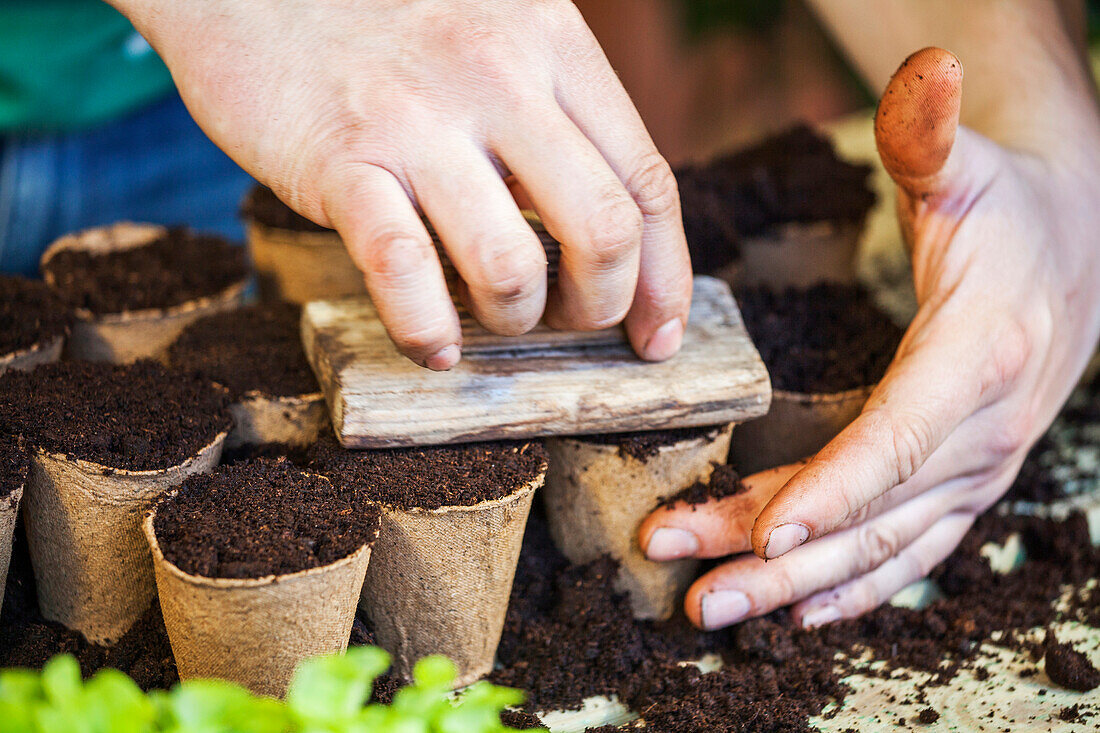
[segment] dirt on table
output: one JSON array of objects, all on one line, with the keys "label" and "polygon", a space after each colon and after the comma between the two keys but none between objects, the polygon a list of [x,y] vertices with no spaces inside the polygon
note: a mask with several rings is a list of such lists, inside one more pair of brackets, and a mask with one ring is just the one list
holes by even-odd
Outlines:
[{"label": "dirt on table", "polygon": [[1100,672],[1082,652],[1078,651],[1069,643],[1059,643],[1053,632],[1048,632],[1044,657],[1047,676],[1058,685],[1066,689],[1085,692],[1095,689],[1100,685]]},{"label": "dirt on table", "polygon": [[67,334],[70,328],[73,316],[69,308],[49,288],[44,282],[12,275],[0,275],[0,355],[10,354]]},{"label": "dirt on table", "polygon": [[99,315],[173,307],[196,299],[215,296],[249,276],[245,250],[218,236],[195,233],[185,228],[171,228],[161,237],[141,246],[101,254],[78,250],[63,250],[52,256],[42,271],[52,279],[54,292],[72,308],[82,308]]},{"label": "dirt on table", "polygon": [[195,371],[229,389],[232,399],[238,400],[251,391],[274,397],[295,396],[319,392],[318,384],[302,348],[299,325],[300,308],[287,302],[266,305],[254,305],[205,317],[192,323],[168,349],[168,364],[182,371]]},{"label": "dirt on table", "polygon": [[701,427],[622,433],[597,434],[576,436],[576,440],[596,444],[617,446],[620,456],[624,458],[631,457],[645,464],[649,459],[659,454],[660,448],[674,445],[679,442],[707,437],[712,441],[716,438],[722,426],[703,426]]},{"label": "dirt on table", "polygon": [[892,360],[904,332],[873,304],[870,294],[860,287],[827,283],[804,289],[790,288],[779,291],[765,287],[743,288],[736,296],[746,328],[767,367],[774,389],[806,394],[828,394],[877,384]]},{"label": "dirt on table", "polygon": [[185,480],[177,492],[157,504],[154,526],[157,540],[166,559],[184,572],[209,578],[254,578],[292,573],[326,565],[346,557],[378,538],[380,511],[363,492],[330,482],[322,476],[301,470],[285,460],[259,459],[216,468],[212,473],[194,475]]},{"label": "dirt on table", "polygon": [[707,163],[680,167],[675,172],[680,192],[685,229],[694,270],[707,275],[738,259],[740,239],[770,234],[782,224],[819,222],[860,223],[875,204],[876,196],[868,184],[871,166],[848,163],[838,156],[830,140],[803,123],[751,146],[717,158]]},{"label": "dirt on table", "polygon": [[115,469],[152,470],[174,467],[196,454],[232,423],[227,411],[228,399],[225,391],[199,376],[175,372],[154,361],[144,360],[128,365],[85,362],[64,362],[42,365],[31,371],[11,370],[0,376],[0,431],[23,436],[30,447],[99,463]]},{"label": "dirt on table", "polygon": [[312,468],[332,479],[335,484],[355,488],[379,503],[405,509],[435,509],[452,506],[469,506],[507,496],[535,479],[545,468],[549,457],[540,441],[490,442],[448,446],[378,450],[349,450],[342,448],[332,433],[328,430],[311,450]]},{"label": "dirt on table", "polygon": [[298,214],[285,204],[268,187],[258,184],[250,190],[241,206],[241,213],[244,218],[272,228],[306,232],[329,232],[333,230],[320,226]]}]

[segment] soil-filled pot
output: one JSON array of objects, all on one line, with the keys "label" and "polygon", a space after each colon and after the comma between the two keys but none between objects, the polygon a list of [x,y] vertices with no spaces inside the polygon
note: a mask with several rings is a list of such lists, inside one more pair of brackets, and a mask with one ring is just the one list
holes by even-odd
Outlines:
[{"label": "soil-filled pot", "polygon": [[323,228],[300,216],[280,201],[270,189],[258,185],[250,191],[242,205],[242,211],[247,223],[247,241],[262,297],[266,300],[280,300],[301,304],[316,300],[328,300],[367,294],[363,275],[351,259],[341,238],[334,230]]},{"label": "soil-filled pot", "polygon": [[31,468],[25,486],[22,510],[42,615],[82,633],[91,642],[107,644],[119,639],[148,607],[154,592],[151,561],[140,528],[143,514],[161,494],[194,473],[210,470],[218,463],[229,424],[225,392],[196,377],[171,373],[159,364],[145,361],[126,366],[73,362],[44,365],[31,372],[9,371],[0,378],[0,428],[24,436],[31,453]]},{"label": "soil-filled pot", "polygon": [[868,293],[858,287],[829,283],[802,289],[745,288],[736,292],[744,323],[769,371],[774,390],[769,414],[740,426],[732,438],[730,463],[744,475],[813,456],[857,416],[893,357],[904,332],[874,305]]},{"label": "soil-filled pot", "polygon": [[248,275],[244,252],[221,238],[147,224],[121,223],[68,235],[56,241],[44,253],[41,264],[44,279],[62,299],[74,308],[77,318],[66,347],[67,358],[126,363],[142,358],[159,358],[186,326],[201,316],[238,307],[242,303]]},{"label": "soil-filled pot", "polygon": [[415,661],[430,654],[442,654],[453,660],[458,670],[456,685],[468,685],[491,670],[503,625],[525,528],[535,490],[544,484],[547,456],[540,443],[490,443],[435,448],[382,451],[343,451],[329,433],[317,445],[315,465],[336,482],[360,486],[382,504],[382,529],[368,570],[360,605],[370,619],[378,644],[394,655],[394,673],[408,679]]},{"label": "soil-filled pot", "polygon": [[805,287],[825,281],[849,283],[855,281],[855,259],[860,231],[877,197],[867,183],[872,168],[840,159],[829,140],[803,124],[742,149],[716,158],[704,164],[685,166],[677,170],[686,233],[695,271],[723,278],[733,286],[756,285]]},{"label": "soil-filled pot", "polygon": [[69,333],[72,322],[72,314],[56,295],[43,282],[15,276],[0,276],[0,374],[10,368],[29,369],[41,364],[57,361],[60,357],[65,338]]},{"label": "soil-filled pot", "polygon": [[705,481],[717,465],[726,463],[733,424],[721,427],[656,433],[642,451],[635,448],[645,435],[556,438],[546,441],[551,460],[544,497],[551,532],[559,549],[574,563],[586,563],[608,554],[620,564],[616,588],[629,594],[636,619],[665,619],[672,615],[683,592],[695,576],[698,562],[691,559],[660,563],[647,560],[637,543],[637,527],[659,502],[699,481]]},{"label": "soil-filled pot", "polygon": [[323,476],[303,472],[286,461],[262,460],[237,464],[185,482],[181,488],[163,499],[142,524],[153,555],[160,605],[181,679],[219,677],[241,684],[259,695],[283,696],[297,664],[308,657],[342,652],[347,646],[355,612],[379,526],[379,510],[354,490],[338,490]]},{"label": "soil-filled pot", "polygon": [[311,368],[302,350],[299,329],[300,310],[297,306],[285,302],[249,306],[201,318],[188,326],[167,352],[168,365],[184,370],[193,370],[226,387],[234,401],[230,408],[235,422],[227,441],[227,449],[267,444],[280,444],[292,447],[305,447],[315,442],[328,417],[325,403]]},{"label": "soil-filled pot", "polygon": [[0,607],[2,607],[8,570],[11,558],[14,531],[29,466],[28,457],[20,439],[7,435],[0,442]]}]

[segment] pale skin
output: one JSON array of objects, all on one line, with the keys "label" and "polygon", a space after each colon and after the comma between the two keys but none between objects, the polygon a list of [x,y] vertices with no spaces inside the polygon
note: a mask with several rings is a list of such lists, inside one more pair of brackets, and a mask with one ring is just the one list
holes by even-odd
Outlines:
[{"label": "pale skin", "polygon": [[[736,556],[695,582],[684,603],[689,619],[705,628],[716,628],[793,603],[797,619],[809,625],[863,613],[924,574],[955,547],[975,516],[1003,495],[1030,445],[1046,429],[1082,371],[1100,333],[1100,266],[1094,201],[1100,200],[1100,117],[1080,52],[1080,4],[1074,1],[880,0],[870,24],[864,0],[818,0],[815,8],[876,90],[909,52],[934,43],[943,47],[917,53],[898,72],[880,108],[875,134],[886,166],[898,185],[901,222],[911,248],[920,309],[889,372],[858,419],[810,462],[747,477],[748,493],[691,510],[675,507],[654,513],[640,528],[639,544],[654,559]],[[341,233],[399,350],[431,369],[450,369],[462,356],[459,323],[417,209],[433,222],[467,286],[460,295],[484,326],[501,334],[522,334],[543,316],[555,327],[595,329],[623,322],[635,350],[645,359],[663,360],[678,351],[690,302],[691,277],[674,179],[582,18],[565,0],[115,0],[166,61],[192,114],[213,140],[298,212]],[[521,185],[564,251],[560,282],[547,289],[544,258],[504,179],[510,173]]]}]

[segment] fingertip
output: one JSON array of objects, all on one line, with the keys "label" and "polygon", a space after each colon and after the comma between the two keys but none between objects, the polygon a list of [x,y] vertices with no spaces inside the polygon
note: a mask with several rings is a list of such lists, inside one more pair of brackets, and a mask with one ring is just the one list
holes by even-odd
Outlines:
[{"label": "fingertip", "polygon": [[643,360],[657,362],[667,360],[676,354],[681,348],[685,331],[683,323],[680,318],[673,318],[658,328],[647,340],[639,353]]},{"label": "fingertip", "polygon": [[425,360],[425,366],[434,371],[447,371],[457,365],[461,357],[461,349],[455,344],[451,344],[441,349],[430,356]]}]

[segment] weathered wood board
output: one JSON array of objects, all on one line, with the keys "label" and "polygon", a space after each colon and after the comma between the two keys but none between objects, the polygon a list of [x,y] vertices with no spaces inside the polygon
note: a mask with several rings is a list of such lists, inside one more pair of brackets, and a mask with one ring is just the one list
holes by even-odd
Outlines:
[{"label": "weathered wood board", "polygon": [[413,364],[395,349],[368,298],[309,303],[302,312],[302,344],[325,393],[337,436],[346,447],[363,448],[456,443],[496,439],[686,427],[743,421],[766,413],[771,393],[767,371],[744,329],[728,285],[711,277],[696,277],[692,310],[680,354],[663,363],[644,363],[632,351],[621,328],[592,333],[565,333],[541,327],[524,336],[508,338],[490,335],[468,317],[463,317],[463,360],[449,372],[433,372]]}]

